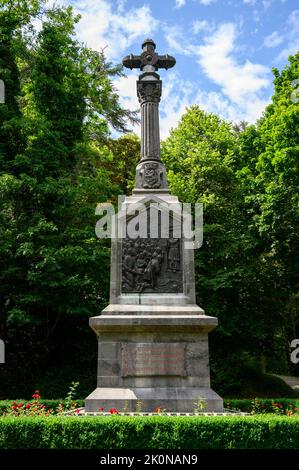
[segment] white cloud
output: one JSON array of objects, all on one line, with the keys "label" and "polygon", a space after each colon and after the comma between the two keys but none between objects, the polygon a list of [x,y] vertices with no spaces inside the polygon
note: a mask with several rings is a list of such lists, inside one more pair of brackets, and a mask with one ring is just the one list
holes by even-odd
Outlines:
[{"label": "white cloud", "polygon": [[126,108],[131,110],[135,110],[139,108],[139,104],[137,96],[136,87],[136,81],[138,78],[138,71],[131,71],[128,76],[122,77],[117,78],[113,83],[119,95],[121,105]]},{"label": "white cloud", "polygon": [[202,5],[207,6],[217,1],[218,0],[199,0],[199,3]]},{"label": "white cloud", "polygon": [[276,58],[277,61],[286,61],[290,55],[296,54],[299,50],[299,10],[295,10],[290,13],[287,21],[285,37],[286,37],[286,45],[278,55]]},{"label": "white cloud", "polygon": [[299,10],[295,10],[291,12],[288,18],[288,24],[291,28],[292,29],[292,33],[297,34],[299,34]]},{"label": "white cloud", "polygon": [[283,35],[280,34],[276,31],[274,31],[274,32],[264,38],[264,45],[268,48],[274,48],[281,44],[282,43],[284,39]]},{"label": "white cloud", "polygon": [[138,8],[132,8],[128,10],[124,9],[125,4],[123,1],[119,1],[116,6],[111,3],[107,0],[78,0],[74,5],[74,10],[81,14],[82,18],[77,26],[77,30],[80,40],[84,42],[93,49],[100,50],[106,46],[105,53],[109,59],[116,59],[118,60],[123,51],[129,47],[138,38],[143,39],[155,31],[159,22],[152,14],[149,6],[145,5]]},{"label": "white cloud", "polygon": [[170,130],[176,127],[181,117],[185,112],[187,107],[194,103],[195,84],[186,80],[182,80],[176,72],[172,71],[167,75],[163,81],[163,91],[160,109],[160,129],[161,139],[163,140],[167,137]]},{"label": "white cloud", "polygon": [[[205,38],[204,44],[194,49],[198,56],[198,60],[205,75],[214,83],[220,87],[221,95],[213,93],[202,94],[200,95],[206,106],[213,106],[214,112],[219,112],[224,107],[227,115],[233,120],[242,118],[252,122],[257,118],[260,112],[268,102],[261,95],[262,91],[270,85],[269,72],[268,68],[260,64],[255,64],[248,60],[240,64],[234,55],[235,47],[235,43],[237,36],[236,26],[231,23],[225,23],[220,26],[215,33]],[[221,106],[217,104],[221,102]]]},{"label": "white cloud", "polygon": [[175,8],[179,8],[178,9],[182,7],[186,4],[186,0],[175,0]]},{"label": "white cloud", "polygon": [[243,0],[243,3],[246,4],[251,5],[249,6],[254,6],[256,4],[256,0]]},{"label": "white cloud", "polygon": [[190,48],[189,39],[184,33],[180,27],[176,26],[171,26],[165,25],[163,29],[164,29],[164,33],[167,43],[171,50],[171,53],[175,53],[174,52],[185,55],[190,55],[191,53]]},{"label": "white cloud", "polygon": [[194,34],[198,34],[199,32],[210,31],[214,28],[213,27],[207,20],[194,20],[192,24],[192,31]]}]

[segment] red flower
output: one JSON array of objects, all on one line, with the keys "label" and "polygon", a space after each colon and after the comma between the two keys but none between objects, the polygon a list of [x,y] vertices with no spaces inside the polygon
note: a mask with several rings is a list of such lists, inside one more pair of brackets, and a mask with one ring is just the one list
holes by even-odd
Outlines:
[{"label": "red flower", "polygon": [[118,414],[119,412],[116,408],[112,408],[108,411],[112,414]]},{"label": "red flower", "polygon": [[29,402],[27,405],[26,403],[26,409],[30,409],[31,405]]},{"label": "red flower", "polygon": [[100,407],[99,410],[100,412],[104,412],[104,407]]},{"label": "red flower", "polygon": [[42,408],[40,409],[45,409],[47,407],[44,405],[40,407]]},{"label": "red flower", "polygon": [[17,406],[16,405],[12,405],[12,409],[15,410],[17,409]]},{"label": "red flower", "polygon": [[23,404],[21,403],[16,406],[19,408],[23,407]]},{"label": "red flower", "polygon": [[297,406],[295,409],[294,407],[294,411],[297,412],[298,410]]},{"label": "red flower", "polygon": [[76,409],[75,411],[77,414],[80,413],[80,409]]}]

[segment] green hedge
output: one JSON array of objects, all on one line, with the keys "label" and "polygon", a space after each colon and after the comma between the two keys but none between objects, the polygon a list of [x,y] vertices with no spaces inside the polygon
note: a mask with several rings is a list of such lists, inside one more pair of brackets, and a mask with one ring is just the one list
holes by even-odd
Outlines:
[{"label": "green hedge", "polygon": [[229,448],[250,449],[268,449],[299,448],[299,417],[259,415],[246,417],[236,416],[169,417],[165,416],[145,417],[110,416],[104,417],[59,417],[39,418],[23,417],[19,418],[7,417],[0,418],[0,449],[50,448],[57,449],[65,448],[94,449],[225,449]]}]

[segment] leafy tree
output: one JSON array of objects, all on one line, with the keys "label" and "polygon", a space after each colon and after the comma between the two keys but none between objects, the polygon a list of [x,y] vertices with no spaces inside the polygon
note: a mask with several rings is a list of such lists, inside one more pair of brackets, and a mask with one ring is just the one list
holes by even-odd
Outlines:
[{"label": "leafy tree", "polygon": [[275,310],[279,312],[279,332],[275,341],[283,341],[285,345],[285,357],[289,357],[289,341],[298,336],[299,319],[298,314],[298,258],[296,254],[298,250],[298,187],[299,123],[299,105],[292,84],[298,77],[299,67],[299,53],[289,58],[289,63],[281,73],[274,68],[274,93],[271,104],[267,107],[263,117],[256,125],[248,128],[240,138],[240,145],[241,153],[247,164],[238,172],[244,190],[248,214],[251,214],[251,229],[256,232],[255,236],[264,261],[264,265],[276,280],[271,296],[275,305]]},{"label": "leafy tree", "polygon": [[134,134],[125,134],[116,139],[109,139],[109,147],[111,151],[112,157],[108,167],[111,172],[113,180],[121,190],[123,194],[128,194],[134,188],[135,182],[135,171],[138,161],[140,158],[140,140],[138,136]]},{"label": "leafy tree", "polygon": [[[94,229],[96,221],[95,208],[98,203],[114,197],[120,190],[113,178],[112,172],[105,166],[111,157],[109,146],[109,127],[113,126],[118,130],[126,130],[126,120],[135,121],[137,115],[121,108],[112,84],[112,78],[122,73],[120,67],[113,67],[107,63],[103,54],[92,51],[79,43],[75,36],[75,25],[79,18],[74,16],[71,8],[55,8],[44,13],[41,31],[29,42],[28,37],[20,34],[19,39],[26,54],[14,62],[14,71],[19,77],[17,90],[7,88],[8,98],[14,105],[13,110],[23,122],[23,144],[17,148],[15,154],[6,152],[11,160],[8,166],[3,166],[0,177],[1,221],[0,243],[1,249],[1,303],[2,333],[5,337],[9,351],[23,349],[32,355],[35,350],[36,355],[30,365],[31,369],[18,370],[20,374],[37,374],[43,362],[47,363],[50,353],[57,343],[49,342],[59,324],[68,324],[66,318],[72,316],[83,317],[87,328],[86,318],[99,312],[108,301],[109,279],[106,274],[109,269],[110,251],[108,242],[96,239]],[[8,134],[9,145],[13,145],[15,132]],[[19,92],[21,99],[13,99]],[[77,328],[83,323],[78,319]],[[19,338],[21,329],[24,340]]]},{"label": "leafy tree", "polygon": [[281,323],[280,313],[275,304],[273,293],[277,287],[277,270],[272,263],[265,263],[265,255],[258,231],[253,222],[256,216],[255,207],[249,207],[246,198],[250,196],[255,182],[255,174],[248,175],[256,164],[258,152],[247,154],[245,160],[242,152],[247,144],[255,140],[255,130],[249,126],[245,132],[238,133],[227,123],[221,120],[215,115],[206,113],[197,106],[191,106],[182,118],[180,123],[163,145],[162,150],[163,159],[168,169],[168,181],[173,192],[179,196],[180,200],[193,203],[202,202],[204,206],[204,240],[203,247],[195,253],[196,273],[196,288],[198,296],[198,303],[203,306],[207,314],[219,317],[219,326],[212,335],[212,361],[214,374],[217,378],[216,386],[225,393],[229,393],[230,388],[236,390],[244,371],[250,366],[265,368],[265,354],[273,354],[273,348]]}]

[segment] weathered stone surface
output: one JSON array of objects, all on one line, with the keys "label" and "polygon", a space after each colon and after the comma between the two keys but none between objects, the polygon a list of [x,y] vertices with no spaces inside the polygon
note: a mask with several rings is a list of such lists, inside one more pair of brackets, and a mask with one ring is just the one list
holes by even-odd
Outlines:
[{"label": "weathered stone surface", "polygon": [[122,345],[122,357],[121,374],[123,377],[130,376],[183,376],[187,375],[185,360],[185,345],[182,343],[126,343]]},{"label": "weathered stone surface", "polygon": [[[99,343],[99,356],[97,386],[97,392],[86,400],[86,406],[91,412],[94,408],[93,399],[101,406],[120,407],[124,406],[124,400],[117,398],[113,393],[115,389],[120,390],[133,391],[136,398],[131,398],[127,404],[130,410],[135,411],[136,400],[142,400],[143,411],[153,411],[155,407],[162,406],[170,411],[192,411],[195,402],[199,397],[206,398],[210,410],[217,411],[222,411],[222,399],[210,389],[208,342],[208,333],[217,325],[217,318],[201,315],[134,315],[108,315],[104,312],[101,316],[90,318],[90,324],[97,334]],[[174,350],[178,353],[178,368],[173,370],[173,361],[167,365],[167,355],[170,351],[172,359]],[[182,307],[186,312],[188,308],[193,312],[202,311],[199,307],[195,305]],[[162,361],[162,366],[153,359],[158,356]],[[149,313],[153,306],[145,306]],[[161,310],[174,308],[163,306]],[[183,396],[191,398],[184,402]],[[110,357],[110,368],[106,363]],[[111,304],[106,311],[112,311]],[[114,305],[116,309],[125,306]],[[138,309],[134,305],[127,308]],[[146,359],[146,355],[151,355],[151,359]],[[138,359],[138,350],[142,352]],[[170,396],[167,400],[167,390]],[[127,357],[124,362],[124,353]],[[100,396],[100,399],[93,397]]]},{"label": "weathered stone surface", "polygon": [[[169,304],[178,305],[188,303],[195,304],[194,265],[193,251],[184,247],[184,240],[175,236],[178,227],[182,222],[181,205],[176,197],[163,194],[155,195],[138,195],[125,198],[122,207],[125,216],[118,217],[116,225],[116,237],[112,241],[110,292],[110,302],[128,304]],[[148,224],[145,237],[148,233],[148,238],[131,239],[125,238],[119,238],[119,228],[133,222],[135,218],[128,215],[142,206],[140,211],[139,215],[146,212],[147,218],[149,210],[152,219],[155,212],[153,208],[158,207],[157,211],[167,215],[171,214],[168,224],[157,224],[156,230],[152,228],[154,224]],[[166,238],[167,227],[169,227],[169,234],[170,238]],[[162,232],[164,236],[158,240],[157,236]],[[139,256],[145,252],[143,259]],[[166,296],[172,293],[177,296]]]},{"label": "weathered stone surface", "polygon": [[129,411],[136,411],[137,401],[141,402],[142,410],[152,412],[158,408],[178,412],[189,412],[194,410],[195,406],[195,402],[201,398],[205,400],[206,406],[205,411],[223,412],[223,404],[222,400],[214,391],[209,388],[202,387],[196,388],[189,389],[181,388],[143,388],[133,389],[98,388],[87,397],[85,407],[86,411],[93,412],[98,411],[99,407],[103,406],[107,410],[114,407],[121,411],[125,409]]},{"label": "weathered stone surface", "polygon": [[[167,55],[161,56],[155,52],[155,43],[151,40],[146,40],[143,45],[143,53],[139,56],[128,55],[123,62],[128,68],[140,68],[142,72],[137,83],[138,96],[141,106],[141,158],[136,170],[136,187],[131,196],[125,198],[120,213],[116,217],[116,237],[112,239],[111,252],[110,303],[103,311],[101,315],[90,318],[90,325],[98,337],[98,359],[97,388],[85,400],[86,411],[98,411],[99,407],[125,409],[135,412],[137,401],[141,403],[143,411],[153,411],[158,407],[169,411],[188,412],[194,409],[194,403],[203,398],[207,405],[206,411],[223,411],[223,401],[210,387],[208,334],[218,325],[217,318],[206,316],[195,300],[194,251],[186,248],[184,237],[175,235],[185,220],[177,197],[170,195],[166,179],[166,170],[160,159],[159,114],[158,108],[163,85],[157,72],[158,68],[169,68],[175,64],[175,59]],[[142,204],[141,220],[147,221],[150,212],[150,225],[146,224],[145,234],[136,238],[129,237],[129,223],[138,226],[136,212]],[[165,236],[162,216],[170,211],[169,234]],[[152,230],[157,231],[153,236]]]}]

